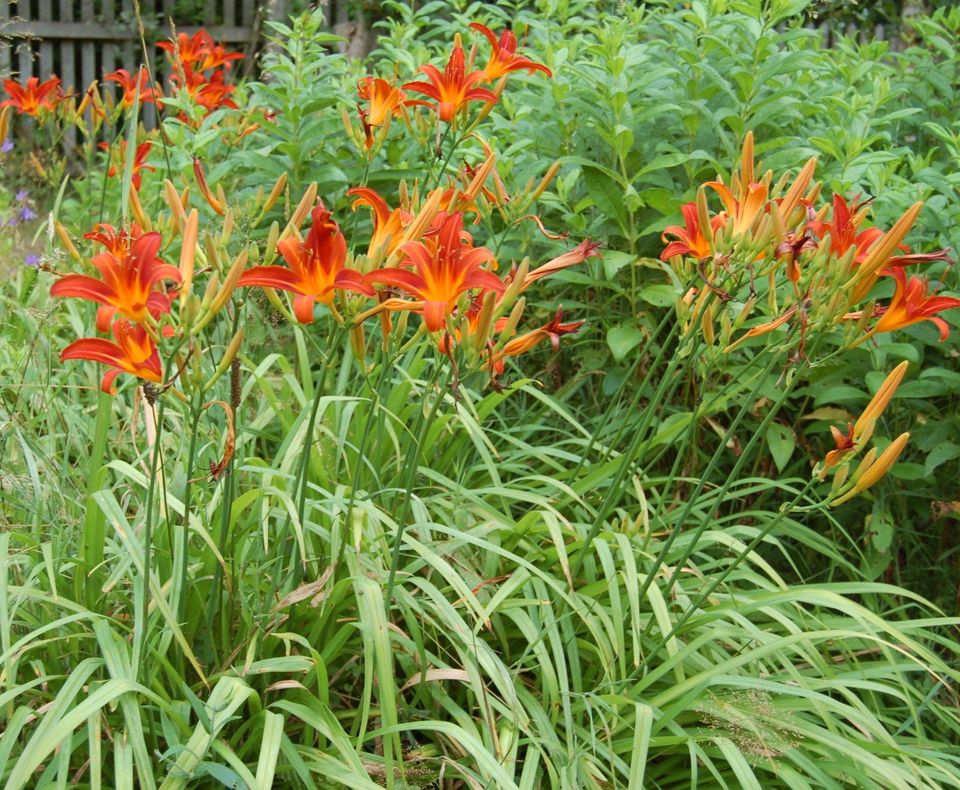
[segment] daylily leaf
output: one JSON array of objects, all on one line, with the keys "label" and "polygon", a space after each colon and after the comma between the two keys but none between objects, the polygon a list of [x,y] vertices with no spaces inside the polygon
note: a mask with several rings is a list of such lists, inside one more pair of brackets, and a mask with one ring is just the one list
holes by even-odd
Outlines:
[{"label": "daylily leaf", "polygon": [[607,336],[607,342],[614,357],[618,361],[622,360],[631,350],[641,342],[643,338],[643,334],[636,326],[628,325],[620,325],[609,330]]}]

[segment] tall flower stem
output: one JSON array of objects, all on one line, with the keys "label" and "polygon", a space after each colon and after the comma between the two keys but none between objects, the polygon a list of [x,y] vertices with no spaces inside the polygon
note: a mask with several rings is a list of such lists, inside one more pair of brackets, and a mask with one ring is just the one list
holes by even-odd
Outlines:
[{"label": "tall flower stem", "polygon": [[438,362],[424,394],[429,393],[437,382],[442,368],[446,371],[427,415],[422,407],[418,410],[418,418],[412,432],[413,440],[408,450],[405,465],[406,477],[403,488],[403,499],[398,512],[397,525],[397,533],[394,540],[390,569],[384,598],[388,619],[391,607],[396,575],[399,565],[403,534],[405,530],[414,483],[425,436],[432,426],[444,397],[451,371],[449,367],[443,366]]},{"label": "tall flower stem", "polygon": [[[151,456],[147,495],[145,521],[143,537],[143,570],[139,584],[141,588],[136,600],[137,608],[134,625],[132,656],[131,662],[133,667],[140,667],[144,653],[144,647],[147,636],[150,593],[150,579],[152,571],[152,550],[155,502],[161,460],[162,430],[165,406],[165,400],[161,398],[155,412],[155,429],[153,450]],[[156,402],[155,395],[147,394],[151,391],[145,386],[145,396],[150,404],[150,398],[155,399],[151,405]]]},{"label": "tall flower stem", "polygon": [[81,553],[85,575],[78,570],[75,577],[76,600],[83,598],[88,609],[94,610],[99,595],[100,579],[99,568],[104,558],[105,530],[105,522],[103,514],[93,501],[92,496],[104,483],[105,471],[103,463],[113,406],[113,397],[103,392],[98,392],[97,408],[94,434],[87,467],[87,487],[82,536]]},{"label": "tall flower stem", "polygon": [[172,592],[175,600],[173,606],[178,622],[182,622],[183,605],[186,597],[187,574],[190,532],[190,516],[194,486],[191,478],[196,459],[200,419],[201,419],[203,394],[198,390],[191,403],[190,412],[190,438],[185,473],[186,479],[183,497],[183,514],[181,539],[178,553],[174,556],[174,578],[180,581]]}]

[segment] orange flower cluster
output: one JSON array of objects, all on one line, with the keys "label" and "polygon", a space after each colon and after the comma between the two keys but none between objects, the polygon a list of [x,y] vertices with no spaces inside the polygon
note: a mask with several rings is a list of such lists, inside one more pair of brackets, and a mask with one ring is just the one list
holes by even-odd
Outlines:
[{"label": "orange flower cluster", "polygon": [[[173,85],[186,92],[195,103],[205,109],[207,114],[221,108],[237,109],[237,105],[232,96],[236,88],[226,81],[233,62],[244,57],[241,53],[228,51],[223,45],[215,43],[207,31],[202,29],[190,36],[179,32],[176,42],[169,41],[158,44],[167,54],[175,70],[171,78]],[[181,120],[187,120],[182,113]]]},{"label": "orange flower cluster", "polygon": [[99,331],[112,331],[115,342],[100,338],[83,338],[72,343],[62,351],[61,360],[86,359],[106,364],[111,368],[101,379],[101,390],[114,394],[114,379],[122,372],[156,383],[162,382],[162,367],[155,343],[157,320],[171,309],[171,295],[160,285],[164,280],[179,284],[182,279],[179,269],[157,259],[162,237],[157,232],[143,233],[137,224],[119,232],[109,225],[98,225],[87,237],[103,245],[106,251],[94,256],[91,262],[100,274],[100,278],[79,274],[66,275],[51,286],[51,295],[58,297],[75,297],[99,303],[96,323]]},{"label": "orange flower cluster", "polygon": [[[782,326],[792,325],[798,332],[797,354],[805,353],[805,337],[811,326],[831,327],[840,322],[858,322],[859,334],[847,341],[854,346],[879,333],[888,332],[929,319],[938,326],[941,340],[948,336],[948,327],[936,314],[960,306],[960,299],[931,293],[928,279],[905,274],[905,266],[949,260],[946,250],[915,255],[902,242],[923,206],[919,203],[910,208],[889,231],[864,225],[869,206],[834,194],[832,203],[818,208],[819,185],[811,184],[816,160],[810,160],[791,183],[786,177],[774,184],[772,173],[755,176],[752,132],[747,135],[739,168],[729,187],[720,180],[708,182],[699,189],[697,201],[681,207],[685,224],[664,229],[662,261],[672,260],[692,278],[698,279],[681,303],[682,313],[696,319],[710,345],[717,337],[716,321],[720,322],[720,337],[727,352],[752,338],[765,335]],[[733,339],[733,333],[750,316],[761,295],[765,296],[772,316]],[[887,305],[870,301],[866,309],[851,309],[869,299],[875,285],[883,279],[892,279],[896,291]],[[707,189],[718,194],[725,209],[714,215],[708,208]]]},{"label": "orange flower cluster", "polygon": [[[550,69],[516,53],[517,41],[515,34],[509,30],[503,31],[499,38],[486,26],[475,22],[470,24],[470,28],[482,34],[490,43],[492,49],[486,67],[473,70],[472,54],[468,59],[458,33],[451,54],[443,71],[430,64],[421,65],[420,70],[428,79],[407,82],[400,87],[385,79],[368,76],[358,81],[358,107],[363,135],[362,144],[368,151],[384,140],[392,118],[400,117],[408,106],[425,106],[436,112],[438,120],[451,125],[465,120],[471,103],[482,102],[489,108],[498,101],[509,73],[524,70],[530,73],[538,71],[552,77]],[[407,91],[426,96],[429,100],[408,98]],[[381,130],[379,136],[374,135],[377,129]]]},{"label": "orange flower cluster", "polygon": [[[286,176],[281,176],[265,198],[259,189],[255,208],[232,206],[221,185],[208,185],[202,161],[194,159],[194,176],[200,197],[222,220],[222,229],[199,242],[199,209],[188,209],[189,188],[180,191],[166,180],[163,195],[170,212],[153,220],[145,214],[137,194],[152,142],[140,143],[134,156],[130,207],[136,222],[122,229],[100,224],[84,237],[105,248],[90,261],[97,274],[68,274],[51,287],[53,296],[78,298],[97,303],[96,327],[114,338],[84,338],[71,343],[61,354],[62,359],[88,359],[109,365],[100,387],[112,393],[116,376],[125,372],[155,384],[165,381],[159,345],[171,339],[163,358],[176,370],[164,387],[179,379],[190,388],[191,375],[181,375],[198,355],[199,334],[227,303],[238,287],[261,287],[274,305],[300,324],[313,324],[317,303],[349,330],[358,360],[365,354],[364,323],[377,317],[386,343],[391,333],[403,334],[409,313],[421,316],[421,329],[453,363],[487,371],[495,387],[507,361],[546,341],[556,349],[562,336],[576,332],[584,321],[564,321],[560,308],[549,322],[525,332],[518,332],[526,289],[542,278],[598,255],[597,245],[587,240],[535,269],[525,260],[501,274],[494,252],[477,241],[467,227],[495,208],[509,225],[530,218],[551,238],[531,208],[556,174],[558,166],[511,198],[496,170],[494,151],[473,131],[487,158],[475,166],[467,165],[429,190],[401,185],[399,206],[393,207],[376,191],[366,185],[349,190],[355,212],[364,206],[372,209],[372,232],[363,252],[353,252],[332,212],[318,199],[316,184],[308,189],[281,232],[278,222],[270,228],[265,249],[250,247],[225,266],[227,242],[238,215],[258,216],[258,224],[286,191]],[[508,73],[519,70],[550,72],[546,67],[516,54],[517,40],[510,30],[497,37],[483,25],[472,24],[494,47],[485,68],[473,71],[458,39],[445,71],[423,66],[430,83],[408,83],[400,88],[385,80],[369,76],[358,83],[364,132],[363,147],[371,150],[390,124],[410,104],[428,104],[442,122],[453,123],[477,100],[489,105],[498,100]],[[202,31],[163,45],[179,69],[175,82],[208,109],[233,105],[224,75],[239,54],[229,53]],[[106,77],[124,87],[124,104],[139,92],[141,101],[156,101],[143,70],[135,77],[120,71]],[[180,239],[180,266],[161,261],[165,238],[167,250]],[[202,298],[194,294],[194,257],[205,261],[196,274],[207,278]],[[74,258],[84,260],[63,228],[57,230]],[[420,92],[436,103],[407,99],[407,91]],[[289,293],[292,301],[286,306],[276,291]],[[121,162],[126,161],[125,141],[118,146]],[[228,353],[236,353],[240,340],[235,336]],[[248,268],[248,253],[259,258]],[[496,81],[492,89],[478,86]],[[169,228],[163,235],[153,227]]]}]

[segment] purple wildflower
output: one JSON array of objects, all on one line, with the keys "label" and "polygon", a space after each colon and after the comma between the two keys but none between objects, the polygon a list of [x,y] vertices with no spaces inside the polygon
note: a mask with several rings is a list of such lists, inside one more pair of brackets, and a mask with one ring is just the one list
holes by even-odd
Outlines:
[{"label": "purple wildflower", "polygon": [[26,256],[26,257],[24,262],[26,266],[35,267],[39,265],[40,261],[40,257],[34,254],[30,254]]},{"label": "purple wildflower", "polygon": [[24,190],[19,190],[15,195],[15,200],[21,203],[25,202],[29,197],[28,191]]},{"label": "purple wildflower", "polygon": [[25,206],[20,209],[20,219],[26,221],[38,218],[37,215],[33,210]]},{"label": "purple wildflower", "polygon": [[9,139],[5,139],[1,145],[0,143],[0,154],[4,154],[8,153],[13,150],[14,146],[13,142]]}]

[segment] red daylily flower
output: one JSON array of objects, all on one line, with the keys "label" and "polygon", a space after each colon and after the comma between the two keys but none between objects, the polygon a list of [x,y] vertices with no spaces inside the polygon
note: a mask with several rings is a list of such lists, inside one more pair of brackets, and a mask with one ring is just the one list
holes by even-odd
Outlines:
[{"label": "red daylily flower", "polygon": [[[675,255],[689,255],[698,259],[706,258],[710,253],[710,246],[700,225],[696,202],[690,202],[681,206],[681,212],[684,218],[685,226],[673,225],[666,227],[662,234],[662,241],[666,243],[668,235],[676,236],[676,240],[669,242],[659,258],[665,262]],[[719,215],[711,218],[711,227],[714,233],[725,224],[725,216]]]},{"label": "red daylily flower", "polygon": [[[896,290],[889,305],[876,308],[876,314],[881,317],[870,334],[893,331],[926,320],[933,322],[938,327],[940,342],[946,340],[949,335],[949,325],[935,314],[945,310],[960,307],[960,299],[944,296],[928,295],[927,291],[929,283],[925,278],[912,276],[908,279],[902,267],[895,267],[888,270],[889,274],[896,282]],[[848,314],[847,318],[859,318],[861,313]]]},{"label": "red daylily flower", "polygon": [[37,117],[41,108],[52,111],[59,100],[60,79],[54,76],[40,84],[38,77],[29,77],[24,87],[12,80],[7,80],[3,82],[4,89],[10,98],[0,102],[0,107],[11,106],[17,109],[18,114],[26,114],[32,117]]},{"label": "red daylily flower", "polygon": [[116,312],[139,324],[145,324],[149,316],[157,317],[170,311],[171,297],[155,287],[163,280],[181,283],[181,275],[177,267],[164,263],[156,258],[161,242],[160,233],[152,232],[141,235],[132,243],[128,253],[119,256],[109,251],[93,257],[92,263],[101,272],[102,280],[88,275],[74,274],[63,276],[51,288],[51,295],[57,297],[77,297],[102,304],[97,313],[97,329],[105,332]]},{"label": "red daylily flower", "polygon": [[493,253],[485,248],[475,248],[463,239],[463,217],[461,213],[445,214],[437,231],[421,241],[408,241],[401,248],[416,271],[396,268],[383,269],[368,275],[371,281],[395,286],[423,300],[422,311],[425,324],[430,331],[439,331],[445,326],[446,318],[453,310],[460,295],[475,288],[502,293],[505,289],[504,283],[492,273],[480,268],[483,263],[494,260]]},{"label": "red daylily flower", "polygon": [[[442,75],[437,68],[429,64],[421,66],[419,70],[427,75],[429,82],[417,81],[406,83],[402,88],[423,94],[436,101],[439,119],[448,123],[452,122],[458,110],[474,101],[494,103],[498,100],[496,94],[485,88],[472,87],[485,79],[484,71],[476,71],[466,74],[464,50],[457,42]],[[421,105],[428,102],[416,101]]]},{"label": "red daylily flower", "polygon": [[125,69],[119,69],[104,76],[105,80],[117,83],[123,90],[122,105],[128,108],[133,105],[138,85],[139,85],[139,99],[141,104],[150,103],[155,103],[158,93],[149,85],[149,75],[146,69],[142,65],[136,78]]},{"label": "red daylily flower", "polygon": [[531,74],[535,71],[541,71],[549,77],[553,77],[550,69],[525,57],[516,55],[517,40],[515,34],[509,29],[504,30],[498,39],[490,29],[479,23],[474,22],[468,26],[479,32],[487,38],[493,49],[489,60],[482,72],[487,80],[492,82],[511,72],[525,69]]},{"label": "red daylily flower", "polygon": [[831,431],[837,449],[828,452],[824,458],[823,465],[820,474],[821,479],[825,476],[827,471],[836,465],[847,455],[856,449],[854,425],[848,422],[848,428],[846,434],[836,427],[831,425]]},{"label": "red daylily flower", "polygon": [[[821,239],[829,233],[831,241],[831,253],[841,258],[852,246],[855,250],[853,261],[858,265],[866,259],[875,243],[884,236],[884,231],[876,226],[859,230],[864,215],[860,213],[860,205],[856,197],[849,206],[843,196],[834,193],[832,219],[828,222],[824,220],[814,220],[806,226]],[[884,265],[889,268],[936,261],[949,260],[948,250],[944,249],[932,253],[920,254],[911,253],[906,245],[900,243],[899,248],[903,254],[891,255]]]},{"label": "red daylily flower", "polygon": [[237,109],[238,105],[230,96],[235,92],[235,86],[224,83],[224,72],[218,71],[213,74],[209,80],[199,86],[197,90],[191,94],[198,105],[204,107],[208,113],[221,108]]},{"label": "red daylily flower", "polygon": [[99,223],[94,225],[92,231],[84,234],[83,238],[100,243],[108,251],[118,258],[127,255],[132,244],[144,234],[138,223],[132,223],[129,228],[117,230],[108,224]]},{"label": "red daylily flower", "polygon": [[347,251],[345,239],[338,225],[324,207],[316,207],[312,212],[313,223],[305,241],[289,237],[280,241],[277,246],[289,268],[274,265],[254,267],[240,277],[237,285],[275,288],[297,294],[293,301],[294,314],[300,323],[312,323],[315,300],[332,305],[335,290],[351,290],[367,296],[375,296],[376,292],[362,273],[344,267]]},{"label": "red daylily flower", "polygon": [[155,383],[160,383],[163,379],[161,362],[156,347],[144,328],[121,319],[113,324],[112,330],[116,343],[103,338],[84,338],[71,343],[60,354],[61,361],[72,359],[89,360],[105,364],[113,368],[105,373],[101,381],[101,390],[111,395],[117,393],[113,383],[116,377],[122,373],[127,373]]}]

